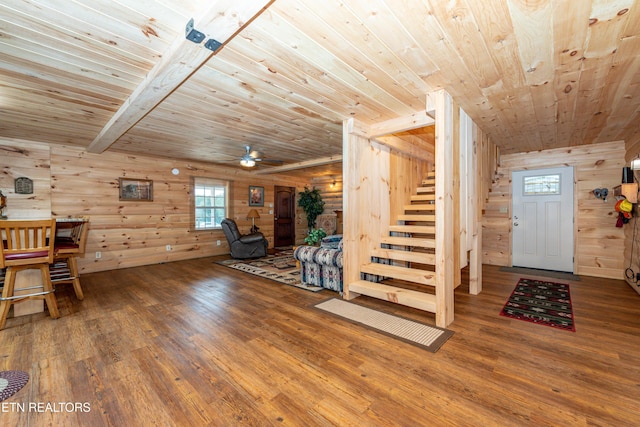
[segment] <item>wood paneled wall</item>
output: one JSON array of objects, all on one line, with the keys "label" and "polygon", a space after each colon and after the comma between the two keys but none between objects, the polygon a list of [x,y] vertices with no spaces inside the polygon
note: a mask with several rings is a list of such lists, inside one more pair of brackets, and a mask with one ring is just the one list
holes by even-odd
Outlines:
[{"label": "wood paneled wall", "polygon": [[[50,150],[49,145],[14,139],[0,140],[0,189],[7,198],[7,207],[4,212],[9,218],[20,219],[28,219],[49,218],[51,214],[51,195]],[[33,194],[16,194],[14,180],[20,177],[27,177],[33,181]]]},{"label": "wood paneled wall", "polygon": [[[613,187],[620,184],[625,155],[625,146],[622,141],[501,156],[499,168],[486,204],[483,219],[483,263],[505,266],[511,266],[511,171],[564,166],[573,166],[575,174],[575,273],[599,277],[622,279],[624,270],[624,251],[625,229],[615,227],[617,214],[614,209]],[[592,193],[593,189],[607,187],[611,193],[606,202],[595,198]]]},{"label": "wood paneled wall", "polygon": [[[372,249],[378,246],[382,236],[388,234],[388,228],[390,224],[390,186],[390,149],[359,135],[347,133],[349,125],[345,124],[345,130],[343,152],[344,200],[345,204],[344,221],[344,247],[343,276],[345,284],[360,280],[360,266],[370,261]],[[349,299],[348,287],[345,287],[345,298]]]},{"label": "wood paneled wall", "polygon": [[[265,192],[265,206],[256,208],[262,217],[256,222],[273,247],[274,219],[273,215],[274,185],[292,186],[299,190],[310,183],[296,177],[268,175],[258,177],[247,171],[205,163],[178,161],[152,156],[128,155],[110,151],[102,154],[91,154],[74,147],[51,145],[49,159],[43,158],[45,151],[39,152],[38,161],[32,159],[31,151],[24,155],[15,155],[10,164],[2,162],[4,168],[14,174],[14,170],[33,178],[45,165],[50,184],[42,193],[50,193],[50,213],[56,216],[88,215],[91,219],[85,257],[79,260],[79,267],[82,273],[121,268],[223,254],[230,252],[222,230],[196,231],[191,228],[190,185],[192,176],[231,180],[230,195],[231,215],[236,221],[242,234],[249,231],[252,222],[245,217],[248,211],[248,187],[252,185],[264,186]],[[154,200],[150,202],[119,201],[118,177],[153,179]],[[298,209],[296,221],[296,243],[302,243],[307,221],[302,211]],[[17,145],[12,141],[0,140],[0,148],[20,154],[22,144]],[[171,173],[173,167],[180,170],[179,176]],[[15,212],[15,217],[25,217],[24,213]],[[101,252],[101,259],[96,259],[95,252]],[[168,252],[165,245],[171,245],[172,249]]]}]

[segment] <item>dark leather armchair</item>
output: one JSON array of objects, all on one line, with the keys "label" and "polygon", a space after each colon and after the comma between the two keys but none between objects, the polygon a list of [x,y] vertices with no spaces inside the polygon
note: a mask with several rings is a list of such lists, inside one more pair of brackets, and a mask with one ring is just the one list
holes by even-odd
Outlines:
[{"label": "dark leather armchair", "polygon": [[232,257],[240,259],[264,257],[267,253],[268,242],[262,233],[258,232],[246,235],[241,235],[238,229],[236,222],[233,219],[227,218],[221,221],[221,226],[229,244]]}]

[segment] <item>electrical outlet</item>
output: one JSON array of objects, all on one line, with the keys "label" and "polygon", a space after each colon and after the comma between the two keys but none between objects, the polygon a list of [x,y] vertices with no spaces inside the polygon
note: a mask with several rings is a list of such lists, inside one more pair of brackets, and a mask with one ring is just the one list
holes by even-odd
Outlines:
[{"label": "electrical outlet", "polygon": [[170,245],[166,245],[166,251],[170,251],[172,250],[172,246]]},{"label": "electrical outlet", "polygon": [[101,259],[101,258],[102,255],[100,251],[96,251],[95,254],[95,259]]},{"label": "electrical outlet", "polygon": [[221,240],[217,240],[216,242],[217,246],[220,246],[221,244]]}]

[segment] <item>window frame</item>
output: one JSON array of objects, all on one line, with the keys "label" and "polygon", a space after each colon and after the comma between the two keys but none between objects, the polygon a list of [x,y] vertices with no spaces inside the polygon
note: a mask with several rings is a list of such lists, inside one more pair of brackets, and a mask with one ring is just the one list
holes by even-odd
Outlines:
[{"label": "window frame", "polygon": [[[522,186],[522,194],[524,197],[537,196],[557,196],[562,194],[562,174],[551,173],[553,174],[549,174],[535,175],[523,177]],[[550,191],[543,191],[527,190],[527,186],[535,187],[538,186],[543,186],[545,183],[544,178],[557,177],[557,180],[553,182],[554,190]],[[537,179],[541,181],[540,183],[527,183],[527,179],[533,180]]]},{"label": "window frame", "polygon": [[[221,226],[215,226],[215,219],[213,221],[213,226],[198,227],[197,219],[197,211],[200,209],[210,209],[214,210],[220,207],[214,206],[197,206],[198,197],[196,194],[196,187],[202,187],[217,188],[221,187],[224,188],[224,213],[222,219],[231,217],[230,197],[231,185],[231,181],[207,177],[193,176],[191,179],[190,222],[191,229],[195,231],[207,231],[222,230]],[[212,216],[215,218],[215,214]]]}]

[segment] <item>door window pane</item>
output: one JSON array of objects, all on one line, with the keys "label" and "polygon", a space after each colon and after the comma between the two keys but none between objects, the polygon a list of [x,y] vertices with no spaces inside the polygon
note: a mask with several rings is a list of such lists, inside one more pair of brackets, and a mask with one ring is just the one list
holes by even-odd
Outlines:
[{"label": "door window pane", "polygon": [[554,174],[552,175],[545,175],[524,177],[523,184],[523,195],[560,195],[560,174]]}]

